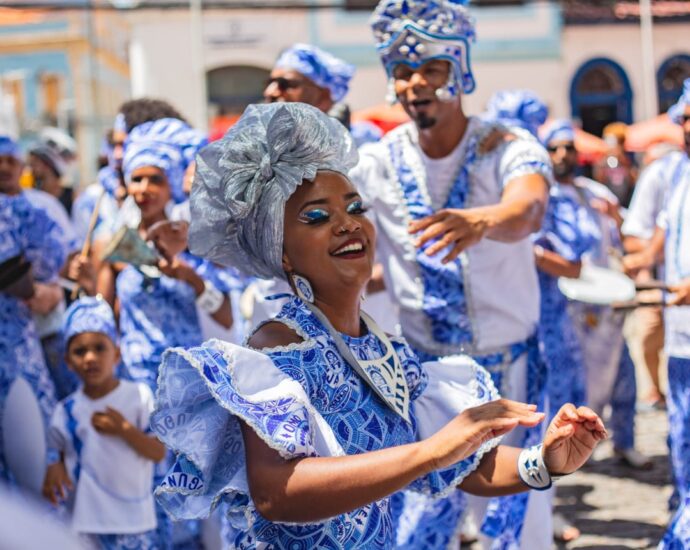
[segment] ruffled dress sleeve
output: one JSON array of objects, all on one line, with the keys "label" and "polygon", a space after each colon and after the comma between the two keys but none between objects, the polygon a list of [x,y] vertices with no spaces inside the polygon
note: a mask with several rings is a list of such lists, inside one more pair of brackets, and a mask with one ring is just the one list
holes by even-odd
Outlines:
[{"label": "ruffled dress sleeve", "polygon": [[[323,418],[311,405],[302,386],[277,368],[269,357],[261,353],[217,340],[210,340],[200,347],[188,349],[174,348],[165,352],[160,369],[155,410],[151,418],[152,429],[159,439],[177,454],[177,460],[156,491],[156,497],[169,514],[177,519],[193,519],[207,517],[222,499],[229,503],[229,512],[236,527],[248,526],[254,510],[248,488],[244,446],[239,419],[251,427],[264,442],[286,459],[310,456],[338,456],[344,454],[332,431]],[[294,354],[295,361],[299,361],[300,354]]]},{"label": "ruffled dress sleeve", "polygon": [[[490,374],[470,357],[465,355],[446,356],[437,361],[420,363],[407,345],[401,346],[402,339],[395,339],[394,344],[405,370],[412,401],[412,413],[416,427],[416,440],[423,440],[435,434],[456,416],[468,408],[473,407],[498,399],[500,396],[492,381]],[[435,499],[447,496],[470,474],[475,471],[484,455],[499,444],[501,438],[496,438],[486,442],[473,454],[463,460],[448,468],[436,471],[414,481],[408,489],[422,493]]]}]

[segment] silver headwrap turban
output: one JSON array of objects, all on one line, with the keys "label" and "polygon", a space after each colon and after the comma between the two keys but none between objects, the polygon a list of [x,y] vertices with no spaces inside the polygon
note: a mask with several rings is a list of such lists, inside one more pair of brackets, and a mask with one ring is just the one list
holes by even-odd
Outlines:
[{"label": "silver headwrap turban", "polygon": [[318,170],[336,171],[346,176],[358,159],[357,150],[343,125],[313,107],[300,103],[275,103],[249,106],[241,118],[221,140],[212,143],[200,152],[191,197],[191,220],[189,242],[192,253],[224,265],[235,267],[248,275],[266,278],[284,276],[282,264],[284,211],[286,202],[304,180],[313,181]]}]

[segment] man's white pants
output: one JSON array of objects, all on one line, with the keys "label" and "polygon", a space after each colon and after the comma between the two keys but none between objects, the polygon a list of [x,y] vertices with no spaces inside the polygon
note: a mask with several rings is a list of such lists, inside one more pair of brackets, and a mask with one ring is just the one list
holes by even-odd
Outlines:
[{"label": "man's white pants", "polygon": [[[553,545],[552,502],[551,490],[547,491],[530,491],[525,521],[521,536],[521,550],[550,550]],[[522,402],[526,400],[527,356],[524,354],[508,367],[506,380],[503,384],[502,397]],[[468,495],[468,511],[477,526],[481,526],[489,502],[488,498]],[[524,435],[524,428],[519,428],[503,437],[502,445],[521,447]],[[492,539],[480,534],[479,539],[484,549],[490,548]]]}]

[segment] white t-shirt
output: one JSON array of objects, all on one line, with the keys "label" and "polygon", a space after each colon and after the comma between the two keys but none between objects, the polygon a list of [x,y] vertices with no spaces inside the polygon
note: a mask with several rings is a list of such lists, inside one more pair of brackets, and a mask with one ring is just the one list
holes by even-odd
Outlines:
[{"label": "white t-shirt", "polygon": [[[690,277],[690,201],[690,160],[686,154],[682,163],[678,164],[675,169],[665,172],[668,194],[665,200],[665,207],[659,217],[665,219],[666,229],[665,258],[665,279],[667,284],[672,285]],[[664,312],[665,328],[665,348],[667,355],[675,357],[690,358],[690,306],[667,307]]]},{"label": "white t-shirt", "polygon": [[649,165],[641,174],[636,184],[629,209],[622,227],[622,233],[627,236],[631,236],[643,239],[651,239],[657,226],[657,218],[663,207],[669,179],[669,172],[673,172],[686,154],[679,152],[675,152],[666,155]]},{"label": "white t-shirt", "polygon": [[130,534],[148,531],[156,528],[156,521],[153,496],[153,462],[139,455],[121,438],[98,433],[90,422],[94,413],[105,411],[107,406],[117,410],[134,426],[143,431],[148,431],[150,416],[155,405],[151,390],[145,384],[120,380],[119,385],[107,395],[98,399],[88,398],[80,388],[58,404],[51,421],[49,444],[51,448],[64,452],[66,467],[73,480],[78,475],[72,515],[72,528],[79,533],[108,534]]},{"label": "white t-shirt", "polygon": [[454,347],[434,341],[431,323],[423,309],[424,287],[412,236],[407,233],[407,212],[401,201],[400,185],[390,159],[389,143],[407,133],[412,145],[405,150],[405,159],[416,157],[426,174],[426,185],[419,185],[434,209],[445,202],[461,163],[471,154],[477,156],[470,172],[469,193],[465,206],[471,208],[499,203],[506,184],[514,178],[532,173],[541,173],[550,179],[550,162],[547,154],[538,142],[526,133],[512,129],[520,138],[501,144],[490,152],[468,151],[471,136],[488,135],[496,126],[472,116],[464,136],[457,148],[445,159],[424,159],[419,146],[417,128],[411,123],[398,127],[378,143],[363,147],[360,151],[360,163],[349,175],[371,208],[378,228],[377,259],[384,264],[387,289],[400,306],[400,322],[403,334],[413,346],[433,355],[448,355],[458,353],[486,353],[526,339],[534,333],[539,319],[539,288],[530,237],[510,244],[486,239],[467,249],[462,258],[468,311],[472,327],[473,343],[469,346]]}]

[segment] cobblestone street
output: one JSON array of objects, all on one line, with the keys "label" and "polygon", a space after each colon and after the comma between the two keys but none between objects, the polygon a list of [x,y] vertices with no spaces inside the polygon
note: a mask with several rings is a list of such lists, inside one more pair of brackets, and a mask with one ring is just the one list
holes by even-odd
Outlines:
[{"label": "cobblestone street", "polygon": [[671,491],[667,448],[666,444],[667,422],[665,413],[655,411],[637,413],[637,446],[640,451],[653,459],[654,467],[651,471],[641,472],[622,466],[612,454],[611,442],[604,443],[595,455],[596,460],[579,472],[560,481],[556,503],[557,510],[561,512],[581,530],[582,535],[576,542],[560,547],[571,549],[577,548],[614,550],[655,548],[668,522],[667,501]]}]

